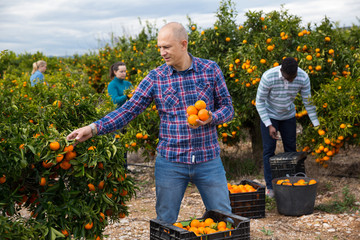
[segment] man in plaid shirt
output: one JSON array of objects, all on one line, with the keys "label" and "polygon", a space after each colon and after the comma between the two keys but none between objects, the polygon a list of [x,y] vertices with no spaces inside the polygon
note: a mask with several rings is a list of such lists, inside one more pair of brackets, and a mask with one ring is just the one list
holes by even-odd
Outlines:
[{"label": "man in plaid shirt", "polygon": [[[156,204],[157,219],[170,223],[176,222],[180,208],[181,202],[189,181],[197,186],[207,210],[217,209],[231,214],[230,201],[224,167],[220,158],[220,151],[216,126],[232,119],[234,112],[231,97],[229,93],[221,70],[215,62],[194,57],[187,51],[188,35],[185,29],[181,24],[173,22],[162,27],[158,35],[158,45],[161,55],[165,61],[163,65],[151,71],[139,84],[132,98],[119,108],[110,113],[101,119],[85,127],[76,130],[67,136],[68,140],[75,139],[81,143],[95,135],[101,135],[121,129],[142,112],[154,101],[158,110],[160,118],[159,139],[155,168],[156,194],[157,199]],[[210,115],[209,119],[205,121],[197,120],[197,126],[188,125],[186,110],[188,106],[194,105],[197,100],[202,100],[206,102]]]}]

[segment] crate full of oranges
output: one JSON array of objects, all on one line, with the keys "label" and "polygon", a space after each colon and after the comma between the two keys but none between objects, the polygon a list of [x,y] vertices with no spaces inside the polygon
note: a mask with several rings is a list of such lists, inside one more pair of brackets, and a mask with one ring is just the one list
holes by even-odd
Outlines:
[{"label": "crate full of oranges", "polygon": [[232,214],[228,214],[218,210],[212,210],[205,213],[202,218],[195,218],[185,221],[180,221],[173,224],[169,224],[156,219],[150,221],[150,240],[167,239],[178,240],[182,239],[191,240],[204,240],[237,239],[250,240],[250,219]]},{"label": "crate full of oranges", "polygon": [[232,184],[228,183],[228,188],[230,196],[230,201],[232,209],[232,213],[241,216],[249,218],[261,218],[265,217],[265,186],[259,183],[255,182],[251,180],[243,180],[238,184]]}]

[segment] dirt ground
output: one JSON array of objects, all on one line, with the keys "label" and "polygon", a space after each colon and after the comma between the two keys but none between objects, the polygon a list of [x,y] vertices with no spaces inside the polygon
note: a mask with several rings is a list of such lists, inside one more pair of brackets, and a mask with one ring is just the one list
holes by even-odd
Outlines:
[{"label": "dirt ground", "polygon": [[[250,219],[250,233],[251,239],[281,240],[304,239],[308,240],[342,239],[351,240],[360,239],[360,170],[359,166],[360,162],[360,150],[340,153],[334,158],[327,169],[318,168],[311,156],[306,159],[305,164],[306,172],[308,177],[315,178],[318,182],[317,194],[315,203],[315,207],[320,204],[329,203],[335,200],[343,200],[343,191],[344,187],[348,187],[352,195],[355,196],[357,210],[351,213],[335,214],[328,213],[316,210],[311,214],[299,217],[285,216],[281,215],[277,212],[275,200],[272,201],[273,208],[270,210],[266,210],[266,218]],[[138,159],[129,157],[131,175],[136,181],[140,189],[137,193],[137,197],[128,204],[130,213],[129,216],[115,223],[109,225],[105,231],[108,240],[142,240],[149,239],[150,233],[150,220],[156,218],[155,209],[155,196],[154,171],[153,162],[143,163]],[[195,186],[189,186],[183,199],[178,220],[183,221],[188,220],[194,216],[201,217],[204,213],[204,206],[200,196]],[[260,176],[242,176],[237,179],[230,182],[236,184],[245,178],[259,183],[264,184],[264,179]]]}]

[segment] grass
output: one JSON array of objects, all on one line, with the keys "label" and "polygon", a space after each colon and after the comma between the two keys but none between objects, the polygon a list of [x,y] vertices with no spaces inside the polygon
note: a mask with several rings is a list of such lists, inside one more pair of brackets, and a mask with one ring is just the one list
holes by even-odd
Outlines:
[{"label": "grass", "polygon": [[273,235],[273,231],[272,231],[268,229],[266,229],[263,227],[260,231],[264,233],[265,236],[272,236]]},{"label": "grass", "polygon": [[276,202],[275,198],[271,198],[267,196],[266,195],[265,202],[265,207],[266,211],[274,211],[272,210],[276,209]]},{"label": "grass", "polygon": [[235,158],[226,156],[222,156],[222,160],[227,174],[227,178],[230,180],[231,179],[235,179],[240,176],[253,175],[257,175],[259,172],[259,168],[258,168],[253,160],[248,158],[242,159]]},{"label": "grass", "polygon": [[356,199],[354,195],[350,191],[348,187],[349,186],[345,186],[342,191],[343,195],[341,200],[338,196],[335,196],[335,200],[332,201],[328,203],[320,204],[317,206],[315,206],[315,209],[321,211],[329,213],[333,213],[337,214],[347,212],[353,212],[360,209],[359,208],[359,207],[355,205]]}]

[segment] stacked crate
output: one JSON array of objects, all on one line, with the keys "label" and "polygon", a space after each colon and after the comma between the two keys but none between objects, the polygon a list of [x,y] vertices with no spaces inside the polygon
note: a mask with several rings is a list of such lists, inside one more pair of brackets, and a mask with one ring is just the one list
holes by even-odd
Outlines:
[{"label": "stacked crate", "polygon": [[257,190],[254,192],[230,193],[230,200],[232,209],[232,213],[241,216],[249,218],[265,218],[265,186],[250,180],[243,180],[238,184],[241,185],[249,184]]}]

